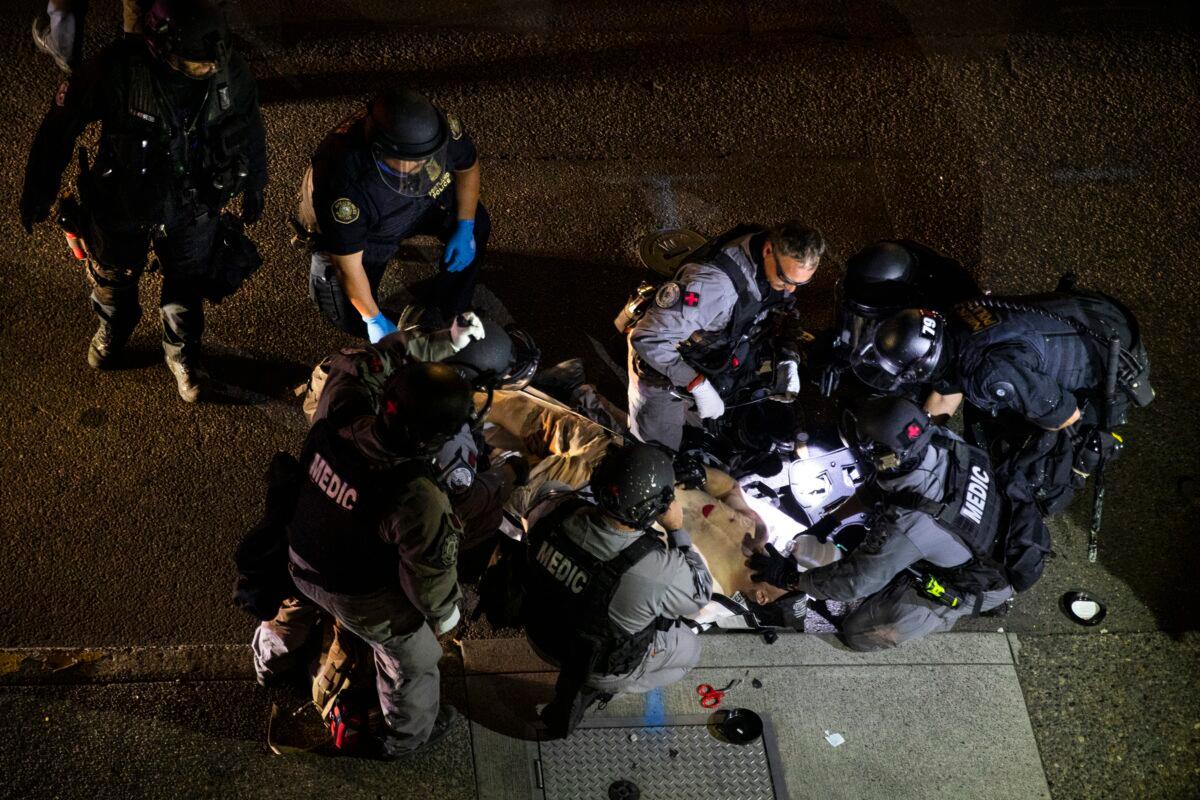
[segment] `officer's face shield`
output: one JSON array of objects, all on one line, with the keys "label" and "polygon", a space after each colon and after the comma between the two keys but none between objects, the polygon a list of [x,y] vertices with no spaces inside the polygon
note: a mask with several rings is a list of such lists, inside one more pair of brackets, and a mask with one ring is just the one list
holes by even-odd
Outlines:
[{"label": "officer's face shield", "polygon": [[512,342],[513,348],[513,353],[509,368],[505,374],[500,376],[498,388],[506,390],[519,390],[525,388],[531,381],[536,373],[540,363],[541,352],[529,334],[520,329],[511,327],[506,330]]},{"label": "officer's face shield", "polygon": [[428,195],[440,184],[447,179],[447,146],[443,145],[431,155],[420,159],[404,159],[391,154],[381,145],[376,143],[371,145],[371,154],[380,178],[386,187],[398,195],[409,197],[418,197]]},{"label": "officer's face shield", "polygon": [[851,368],[858,379],[868,386],[886,394],[893,394],[901,390],[906,382],[903,367],[882,355],[875,346],[872,337],[867,337],[850,356]]}]

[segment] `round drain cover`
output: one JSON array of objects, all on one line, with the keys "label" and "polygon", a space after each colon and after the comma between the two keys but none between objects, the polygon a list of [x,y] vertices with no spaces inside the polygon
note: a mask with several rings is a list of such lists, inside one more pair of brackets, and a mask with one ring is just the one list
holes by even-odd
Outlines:
[{"label": "round drain cover", "polygon": [[641,239],[638,246],[639,257],[643,264],[652,271],[665,277],[672,277],[688,255],[704,244],[706,240],[701,234],[689,229],[669,229],[648,234]]},{"label": "round drain cover", "polygon": [[609,800],[639,800],[641,795],[640,790],[637,785],[627,780],[622,779],[614,782],[608,787],[608,796]]},{"label": "round drain cover", "polygon": [[1093,626],[1098,624],[1106,617],[1106,607],[1102,602],[1082,591],[1072,591],[1064,594],[1060,599],[1060,608],[1067,617],[1078,624],[1086,626]]}]

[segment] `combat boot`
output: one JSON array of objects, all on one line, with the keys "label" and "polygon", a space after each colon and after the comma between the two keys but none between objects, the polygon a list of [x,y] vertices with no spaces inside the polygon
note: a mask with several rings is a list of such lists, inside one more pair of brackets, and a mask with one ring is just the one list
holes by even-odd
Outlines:
[{"label": "combat boot", "polygon": [[166,364],[176,380],[178,392],[185,402],[194,403],[199,400],[208,377],[206,373],[199,365],[195,357],[180,357],[166,356]]},{"label": "combat boot", "polygon": [[448,704],[440,704],[438,712],[433,727],[426,741],[414,747],[408,746],[409,742],[390,735],[385,731],[379,740],[376,757],[382,760],[393,761],[405,759],[420,751],[433,745],[450,734],[455,724],[461,717],[457,709]]},{"label": "combat boot", "polygon": [[102,321],[90,342],[87,354],[88,365],[96,369],[103,369],[111,366],[115,363],[129,337],[128,333],[120,336],[108,322]]}]

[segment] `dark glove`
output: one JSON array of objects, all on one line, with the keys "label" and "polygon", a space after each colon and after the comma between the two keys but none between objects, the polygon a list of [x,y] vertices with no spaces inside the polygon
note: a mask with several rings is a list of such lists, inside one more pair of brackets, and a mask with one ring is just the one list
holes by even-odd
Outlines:
[{"label": "dark glove", "polygon": [[50,212],[50,203],[36,202],[27,196],[23,195],[20,201],[19,209],[21,225],[27,234],[31,234],[33,225],[48,220]]},{"label": "dark glove", "polygon": [[514,473],[514,483],[516,487],[525,486],[528,482],[531,470],[530,464],[524,457],[517,455],[512,455],[505,460],[504,464],[510,467]]},{"label": "dark glove", "polygon": [[746,565],[752,570],[751,579],[756,582],[764,582],[785,590],[795,588],[799,574],[798,566],[795,560],[783,555],[771,544],[767,544],[765,553],[756,553],[747,558]]},{"label": "dark glove", "polygon": [[260,189],[248,189],[243,193],[241,219],[244,224],[251,225],[255,223],[261,218],[265,205],[264,191]]}]

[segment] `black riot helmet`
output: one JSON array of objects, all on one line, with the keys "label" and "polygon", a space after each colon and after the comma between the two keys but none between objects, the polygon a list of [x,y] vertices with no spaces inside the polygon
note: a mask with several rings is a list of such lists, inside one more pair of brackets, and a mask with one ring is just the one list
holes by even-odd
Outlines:
[{"label": "black riot helmet", "polygon": [[[155,0],[143,16],[144,36],[151,51],[157,58],[176,68],[179,60],[212,63],[214,70],[222,65],[227,55],[228,29],[223,13],[207,0]],[[195,75],[184,72],[190,77],[207,78],[209,75]]]},{"label": "black riot helmet", "polygon": [[412,456],[432,455],[451,437],[462,429],[463,425],[473,421],[474,407],[472,386],[453,368],[439,363],[413,363],[403,365],[389,377],[384,387],[383,400],[376,424],[380,440],[386,448],[397,455]]},{"label": "black riot helmet", "polygon": [[850,363],[855,375],[867,385],[885,393],[900,392],[905,385],[919,385],[928,383],[937,375],[944,349],[945,331],[945,320],[935,311],[914,308],[903,310],[881,321],[870,334],[850,355]]},{"label": "black riot helmet", "polygon": [[674,467],[672,457],[659,447],[637,442],[620,446],[610,446],[593,471],[591,478],[591,489],[598,506],[608,515],[624,524],[637,529],[645,529],[659,516],[667,510],[674,498]]},{"label": "black riot helmet", "polygon": [[927,413],[914,401],[901,397],[874,396],[844,410],[840,422],[839,430],[847,445],[853,449],[863,461],[871,463],[881,475],[895,475],[910,471],[918,464],[930,441],[934,428]]},{"label": "black riot helmet", "polygon": [[442,362],[458,368],[465,378],[480,387],[491,389],[519,389],[527,385],[536,372],[540,358],[540,351],[526,332],[511,326],[506,328],[480,315],[485,333],[483,338],[474,340],[464,348]]},{"label": "black riot helmet", "polygon": [[369,146],[379,174],[384,183],[397,194],[413,197],[425,195],[446,175],[449,126],[445,115],[420,93],[406,89],[390,89],[372,99],[368,104],[366,132]]},{"label": "black riot helmet", "polygon": [[894,310],[918,304],[920,300],[916,287],[918,264],[916,257],[907,249],[898,243],[889,241],[881,241],[862,249],[847,261],[843,289],[843,301],[850,310],[869,317],[877,317]]}]

